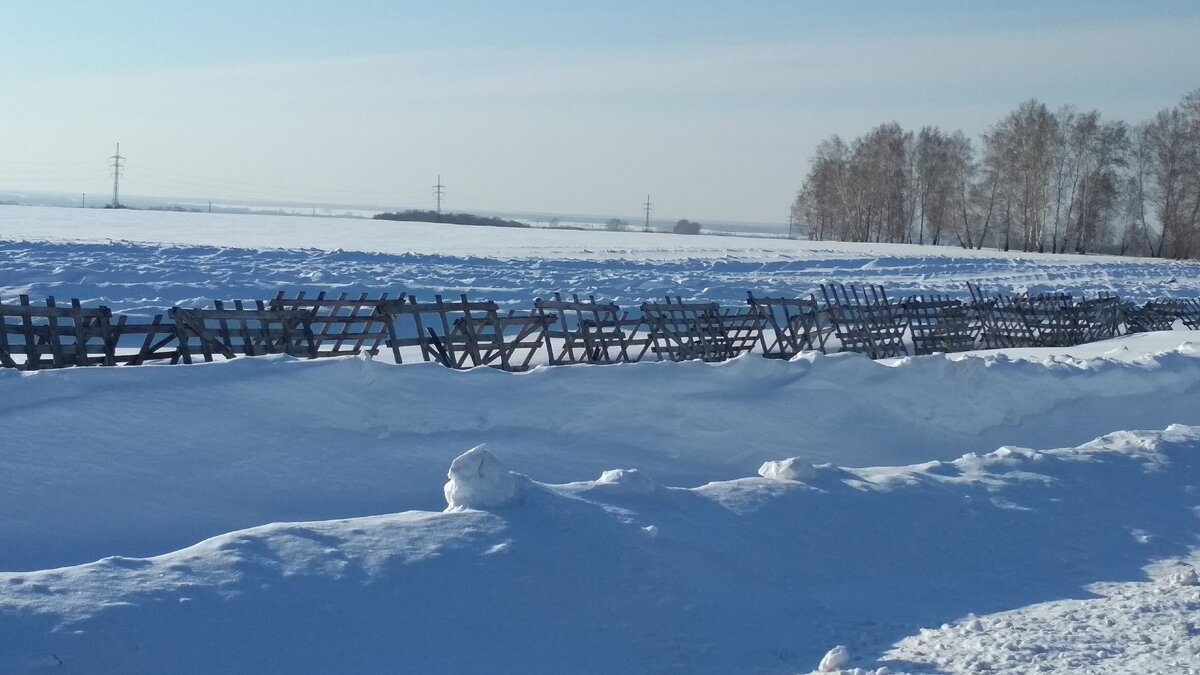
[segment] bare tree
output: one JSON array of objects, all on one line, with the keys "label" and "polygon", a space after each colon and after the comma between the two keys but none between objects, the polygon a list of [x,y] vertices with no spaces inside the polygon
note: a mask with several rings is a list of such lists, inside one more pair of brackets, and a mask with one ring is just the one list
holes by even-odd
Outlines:
[{"label": "bare tree", "polygon": [[904,242],[908,240],[909,226],[912,220],[909,212],[910,168],[908,157],[912,136],[895,123],[879,125],[853,144],[851,172],[858,209],[854,241]]},{"label": "bare tree", "polygon": [[[940,245],[943,234],[955,228],[959,204],[955,195],[970,166],[969,141],[965,146],[957,145],[956,138],[945,134],[935,127],[924,127],[917,136],[914,152],[916,169],[912,193],[917,196],[912,210],[917,211],[917,243],[924,244],[927,234],[931,244]],[[961,154],[965,147],[966,157]]]},{"label": "bare tree", "polygon": [[1152,189],[1148,193],[1162,231],[1159,255],[1168,255],[1175,258],[1188,258],[1193,252],[1193,243],[1196,228],[1195,217],[1191,208],[1192,193],[1196,190],[1197,154],[1195,133],[1184,106],[1177,106],[1160,112],[1145,126],[1142,141],[1148,154]]},{"label": "bare tree", "polygon": [[959,244],[965,248],[981,247],[987,236],[990,219],[990,209],[987,214],[987,219],[982,219],[977,216],[976,204],[980,201],[977,197],[979,190],[976,180],[978,171],[971,142],[961,131],[957,131],[949,138],[948,153],[948,168],[952,187],[953,229]]},{"label": "bare tree", "polygon": [[1067,105],[1052,114],[1044,104],[1033,100],[1023,102],[984,132],[978,161],[970,140],[959,131],[949,135],[933,126],[914,134],[893,123],[880,125],[848,144],[835,136],[821,143],[791,210],[793,228],[805,228],[812,239],[942,244],[949,237],[968,249],[992,245],[1008,250],[1063,252],[1111,251],[1183,258],[1200,256],[1200,93],[1200,89],[1133,130],[1121,121],[1103,121],[1098,111],[1081,112]]},{"label": "bare tree", "polygon": [[850,149],[842,139],[835,135],[819,145],[802,188],[798,194],[792,208],[793,223],[807,223],[809,238],[815,240],[835,239],[844,240],[852,238],[851,220]]},{"label": "bare tree", "polygon": [[1023,251],[1044,250],[1044,229],[1047,213],[1050,209],[1049,190],[1058,143],[1058,121],[1045,105],[1035,100],[1025,102],[995,125],[984,136],[985,163],[994,173],[1003,203],[1003,230],[1005,250],[1011,249],[1014,237],[1018,238]]}]

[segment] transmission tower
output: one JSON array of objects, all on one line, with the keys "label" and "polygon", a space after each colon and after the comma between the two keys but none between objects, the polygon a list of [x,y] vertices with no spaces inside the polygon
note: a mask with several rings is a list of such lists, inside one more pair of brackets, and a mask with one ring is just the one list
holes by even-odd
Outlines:
[{"label": "transmission tower", "polygon": [[437,183],[433,187],[436,200],[436,210],[439,222],[440,222],[442,203],[442,199],[445,193],[445,187],[441,182],[440,174],[438,176]]},{"label": "transmission tower", "polygon": [[645,221],[644,232],[650,232],[650,228],[649,221],[652,204],[650,200],[650,196],[648,194],[646,201],[644,205],[645,217]]},{"label": "transmission tower", "polygon": [[114,180],[113,193],[112,208],[120,208],[119,193],[119,179],[122,172],[124,157],[119,154],[119,141],[116,146],[116,153],[109,158],[112,162],[113,176]]}]

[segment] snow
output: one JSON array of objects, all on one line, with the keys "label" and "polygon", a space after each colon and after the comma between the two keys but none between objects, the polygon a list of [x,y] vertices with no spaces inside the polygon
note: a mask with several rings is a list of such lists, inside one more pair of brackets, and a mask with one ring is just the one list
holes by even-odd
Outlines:
[{"label": "snow", "polygon": [[476,509],[483,510],[512,507],[524,500],[525,479],[509,471],[489,452],[482,446],[477,446],[456,458],[451,465],[444,491],[448,512]]},{"label": "snow", "polygon": [[[1200,651],[1200,594],[1165,579],[1130,583],[1096,583],[1087,588],[1094,597],[1046,602],[921,632],[898,643],[886,656],[890,659],[933,665],[948,672],[1043,672],[1136,673],[1166,672],[1184,674],[1200,672],[1197,656]],[[1182,574],[1195,574],[1193,568]]]},{"label": "snow", "polygon": [[758,475],[768,479],[790,481],[806,482],[814,479],[817,475],[817,467],[797,457],[793,457],[785,460],[764,462],[758,471]]},{"label": "snow", "polygon": [[739,237],[686,236],[654,233],[538,230],[301,217],[12,207],[0,207],[0,255],[9,267],[0,278],[0,296],[9,298],[19,293],[73,297],[131,314],[153,314],[173,305],[202,306],[214,299],[265,299],[278,292],[411,293],[427,300],[437,293],[486,298],[513,309],[530,309],[534,298],[556,292],[590,294],[629,307],[675,295],[733,305],[745,304],[746,294],[806,296],[825,281],[883,284],[894,298],[914,293],[966,294],[966,280],[1004,291],[1110,291],[1137,302],[1160,296],[1200,296],[1200,276],[1195,263],[1099,256],[1021,254],[924,246],[801,241]]},{"label": "snow", "polygon": [[[404,513],[343,520],[266,525],[227,534],[149,560],[114,556],[77,566],[0,576],[0,668],[20,671],[58,659],[68,667],[141,672],[369,671],[400,662],[419,671],[527,672],[531,664],[558,672],[796,672],[819,662],[829,643],[845,644],[852,658],[833,667],[913,669],[931,666],[972,673],[960,658],[991,640],[1017,657],[1004,663],[1027,663],[1047,639],[1064,641],[1115,671],[1146,662],[1152,646],[1173,639],[1163,663],[1179,662],[1200,640],[1187,626],[1198,606],[1194,587],[1144,581],[1146,561],[1176,560],[1174,570],[1194,565],[1200,427],[1174,426],[1160,432],[1123,432],[1066,450],[999,452],[901,467],[843,468],[812,485],[747,477],[688,489],[612,490],[613,478],[564,484],[529,482],[524,502],[499,509]],[[1115,635],[1146,636],[1151,642],[1096,655],[1110,613]],[[1110,582],[1112,610],[1086,607],[1098,581]],[[1043,613],[1028,617],[992,618],[1015,607]],[[980,631],[953,620],[975,611]],[[1051,662],[1065,673],[1082,662],[1068,658]],[[1135,529],[1155,534],[1148,542],[1130,535]],[[1089,635],[1076,636],[1075,621],[1084,621]],[[1018,640],[1016,651],[999,642]]]},{"label": "snow", "polygon": [[[1057,447],[1075,445],[1114,430],[1200,423],[1200,338],[1183,331],[1122,338],[1107,356],[1010,359],[1002,354],[937,355],[877,363],[858,355],[805,355],[787,363],[750,355],[722,364],[680,363],[556,367],[515,374],[483,369],[455,373],[435,364],[396,365],[353,358],[310,361],[268,357],[199,365],[72,369],[26,373],[0,369],[0,426],[6,430],[0,485],[0,540],[0,569],[23,570],[81,563],[107,555],[146,556],[167,552],[204,538],[266,522],[343,518],[391,512],[402,508],[441,509],[447,466],[466,449],[484,443],[515,472],[566,483],[616,467],[636,468],[665,485],[685,486],[755,474],[762,463],[795,457],[810,464],[869,465],[945,460],[1006,445]],[[59,536],[43,536],[48,521]]]},{"label": "snow", "polygon": [[[1067,349],[1007,350],[872,361],[857,355],[802,354],[788,363],[747,355],[722,364],[664,363],[542,368],[519,374],[350,358],[310,361],[264,356],[209,364],[0,372],[0,672],[344,672],[949,673],[1200,672],[1200,334],[1183,330],[1133,336]],[[1138,299],[1159,294],[1200,295],[1195,264],[754,239],[416,226],[401,237],[371,221],[9,208],[0,209],[0,292],[77,297],[128,312],[152,312],[185,299],[266,297],[279,288],[429,292],[458,289],[516,305],[548,291],[599,292],[627,303],[669,293],[739,303],[744,292],[807,288],[817,280],[877,281],[891,288],[957,292],[964,278],[1012,288],[1114,290]]]},{"label": "snow", "polygon": [[826,673],[840,671],[849,665],[850,659],[848,650],[844,645],[840,645],[830,650],[821,660],[817,669],[818,672]]}]

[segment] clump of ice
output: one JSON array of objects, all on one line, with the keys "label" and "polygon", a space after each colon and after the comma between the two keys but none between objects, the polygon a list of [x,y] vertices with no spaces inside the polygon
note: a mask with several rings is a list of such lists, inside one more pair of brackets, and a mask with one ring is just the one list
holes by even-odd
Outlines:
[{"label": "clump of ice", "polygon": [[758,470],[758,474],[765,478],[773,480],[786,480],[804,482],[812,480],[816,474],[816,469],[811,463],[805,462],[798,458],[793,457],[785,460],[765,462]]},{"label": "clump of ice", "polygon": [[605,486],[609,489],[617,489],[621,492],[629,494],[651,494],[659,488],[658,484],[644,474],[635,469],[618,469],[604,471],[595,484]]},{"label": "clump of ice", "polygon": [[824,673],[831,673],[839,671],[845,668],[849,663],[850,659],[849,652],[846,646],[838,645],[827,652],[818,665],[817,672]]},{"label": "clump of ice", "polygon": [[526,479],[508,470],[481,444],[459,456],[452,462],[444,489],[448,512],[470,509],[484,510],[511,507],[523,501]]}]

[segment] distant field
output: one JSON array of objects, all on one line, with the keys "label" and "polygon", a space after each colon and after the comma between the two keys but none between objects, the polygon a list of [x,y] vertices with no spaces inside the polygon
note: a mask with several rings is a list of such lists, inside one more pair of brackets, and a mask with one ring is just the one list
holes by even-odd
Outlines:
[{"label": "distant field", "polygon": [[1200,264],[1100,256],[1018,254],[944,247],[799,241],[766,238],[478,227],[346,219],[18,207],[0,207],[0,295],[77,297],[121,311],[150,313],[175,304],[203,304],[213,299],[266,298],[281,290],[414,293],[419,296],[466,293],[518,308],[553,292],[592,294],[628,305],[672,295],[741,304],[747,292],[804,296],[826,281],[882,284],[894,295],[924,292],[963,294],[966,280],[1005,290],[1115,292],[1136,301],[1158,296],[1200,296]]}]

